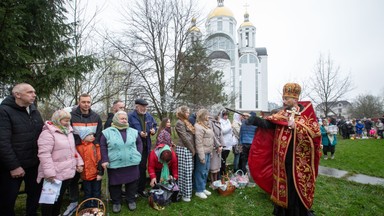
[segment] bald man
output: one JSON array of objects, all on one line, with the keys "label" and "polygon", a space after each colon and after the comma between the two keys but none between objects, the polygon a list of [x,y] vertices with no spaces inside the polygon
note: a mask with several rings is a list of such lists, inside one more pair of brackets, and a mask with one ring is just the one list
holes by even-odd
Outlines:
[{"label": "bald man", "polygon": [[23,180],[25,185],[25,190],[27,194],[26,207],[26,215],[37,215],[38,203],[41,190],[41,184],[37,184],[36,180],[39,161],[37,154],[38,153],[37,140],[42,129],[43,121],[39,112],[34,104],[36,97],[35,89],[30,85],[26,83],[22,83],[15,85],[12,91],[12,95],[5,98],[0,105],[0,195],[0,207],[1,215],[10,216],[15,215],[14,209],[16,200]]}]

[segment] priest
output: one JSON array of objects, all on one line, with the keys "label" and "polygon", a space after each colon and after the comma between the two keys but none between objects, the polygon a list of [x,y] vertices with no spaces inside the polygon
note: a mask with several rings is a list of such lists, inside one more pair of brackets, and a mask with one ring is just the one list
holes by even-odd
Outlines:
[{"label": "priest", "polygon": [[271,195],[271,199],[275,205],[273,215],[296,216],[313,215],[311,208],[313,203],[315,188],[315,183],[318,172],[319,161],[321,154],[321,135],[318,122],[313,107],[311,103],[306,101],[298,101],[301,91],[300,85],[296,83],[287,83],[283,89],[283,98],[284,108],[280,110],[276,113],[265,118],[253,117],[249,119],[247,123],[257,126],[258,128],[251,146],[248,162],[251,174],[256,183],[264,190]]}]

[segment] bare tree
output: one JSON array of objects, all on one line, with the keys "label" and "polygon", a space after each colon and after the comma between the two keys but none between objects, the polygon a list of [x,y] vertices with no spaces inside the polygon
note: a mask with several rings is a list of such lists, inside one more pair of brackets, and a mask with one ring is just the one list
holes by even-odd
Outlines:
[{"label": "bare tree", "polygon": [[92,95],[93,108],[107,112],[112,100],[126,98],[127,90],[132,82],[132,77],[130,71],[130,67],[116,60],[115,54],[109,46],[110,45],[98,31],[96,27],[97,19],[100,9],[96,9],[91,15],[86,14],[88,7],[87,2],[77,0],[73,1],[68,1],[67,5],[69,9],[70,18],[74,29],[71,40],[75,49],[72,54],[76,59],[83,54],[91,55],[98,60],[95,68],[82,74],[82,78],[72,78],[67,80],[63,88],[54,91],[51,95],[51,100],[46,102],[44,105],[52,110],[68,106],[72,106],[77,103],[78,97],[82,93],[87,93]]},{"label": "bare tree", "polygon": [[189,1],[175,0],[138,0],[133,3],[131,1],[125,10],[126,28],[122,37],[117,39],[110,37],[110,40],[113,45],[122,55],[120,60],[131,65],[133,71],[142,79],[137,84],[137,94],[150,100],[159,116],[161,118],[165,116],[177,106],[177,93],[174,89],[178,87],[178,81],[182,65],[182,57],[185,56],[185,49],[189,33],[190,22],[193,17],[198,17],[197,12],[198,8],[193,0]]},{"label": "bare tree", "polygon": [[360,119],[365,117],[370,118],[380,117],[383,115],[384,111],[383,106],[384,108],[384,102],[382,98],[368,94],[365,95],[363,94],[357,97],[352,104],[352,107],[349,109],[352,117]]},{"label": "bare tree", "polygon": [[314,78],[309,81],[310,85],[308,86],[312,92],[308,96],[314,103],[319,105],[324,115],[327,116],[337,101],[341,100],[347,93],[353,89],[352,85],[351,76],[349,75],[342,77],[341,71],[339,66],[335,66],[330,54],[325,58],[321,53],[314,69],[312,78]]}]

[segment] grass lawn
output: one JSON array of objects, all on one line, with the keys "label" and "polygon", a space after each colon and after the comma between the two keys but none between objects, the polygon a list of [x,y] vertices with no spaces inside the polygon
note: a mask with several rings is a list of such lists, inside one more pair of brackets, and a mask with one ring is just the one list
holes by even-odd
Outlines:
[{"label": "grass lawn", "polygon": [[373,176],[384,178],[384,165],[383,161],[384,151],[384,139],[370,139],[348,140],[344,140],[338,136],[338,144],[336,145],[335,160],[329,160],[331,159],[326,160],[322,159],[320,162],[320,165],[344,170],[348,171],[352,173],[358,173]]},{"label": "grass lawn", "polygon": [[[273,207],[268,195],[256,186],[253,188],[237,189],[231,196],[225,197],[220,196],[217,192],[213,192],[209,199],[203,200],[193,196],[191,202],[187,203],[184,202],[174,203],[167,207],[162,211],[157,211],[150,208],[146,199],[139,198],[137,202],[137,210],[131,213],[125,204],[119,214],[110,213],[110,215],[172,215],[244,215],[271,215]],[[348,181],[343,179],[339,179],[323,176],[319,176],[317,180],[315,198],[313,209],[316,215],[335,215],[339,216],[350,215],[384,215],[384,186],[365,185]],[[384,165],[381,158],[384,152],[384,140],[345,140],[339,139],[334,160],[321,160],[321,165],[345,170],[351,172],[360,173],[384,178]],[[22,215],[25,208],[25,195],[21,195],[17,204],[17,215]],[[232,163],[233,157],[231,153],[227,163]],[[63,206],[64,209],[68,201]]]}]

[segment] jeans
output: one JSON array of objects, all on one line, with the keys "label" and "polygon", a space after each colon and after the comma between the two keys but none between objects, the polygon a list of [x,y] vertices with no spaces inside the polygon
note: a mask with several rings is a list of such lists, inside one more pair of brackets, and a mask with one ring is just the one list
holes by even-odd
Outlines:
[{"label": "jeans", "polygon": [[195,163],[194,176],[195,182],[195,186],[196,192],[202,192],[206,189],[205,188],[207,181],[210,165],[210,160],[211,156],[210,153],[206,153],[208,154],[205,154],[205,164],[202,164],[199,158],[196,154]]},{"label": "jeans", "polygon": [[[101,184],[102,180],[98,181],[95,179],[91,181],[89,181],[83,180],[84,199],[93,198],[101,198]],[[84,205],[87,207],[93,207],[97,206],[97,202],[95,201],[91,201],[93,202],[88,202]]]}]

